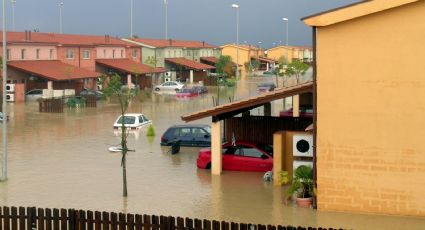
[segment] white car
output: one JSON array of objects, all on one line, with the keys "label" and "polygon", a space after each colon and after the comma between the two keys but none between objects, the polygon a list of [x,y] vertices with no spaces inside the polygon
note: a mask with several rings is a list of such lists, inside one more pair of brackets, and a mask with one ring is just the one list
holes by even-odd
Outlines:
[{"label": "white car", "polygon": [[25,95],[25,100],[28,101],[35,101],[40,98],[42,98],[43,92],[43,90],[41,89],[35,89],[28,91]]},{"label": "white car", "polygon": [[154,90],[157,91],[167,90],[168,91],[172,90],[173,91],[177,91],[183,88],[184,86],[184,84],[176,81],[168,81],[154,87]]},{"label": "white car", "polygon": [[149,120],[145,115],[141,114],[136,114],[130,113],[124,115],[124,119],[122,116],[119,116],[113,125],[114,128],[121,128],[123,123],[126,128],[135,129],[152,123],[152,120]]}]

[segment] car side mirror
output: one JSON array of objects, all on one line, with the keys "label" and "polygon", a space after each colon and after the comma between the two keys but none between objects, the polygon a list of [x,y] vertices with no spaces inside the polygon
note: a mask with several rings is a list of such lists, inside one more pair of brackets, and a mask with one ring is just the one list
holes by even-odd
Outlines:
[{"label": "car side mirror", "polygon": [[211,136],[207,134],[206,135],[205,133],[204,138],[209,138]]},{"label": "car side mirror", "polygon": [[261,154],[261,159],[265,160],[269,158],[267,155],[263,154],[262,156]]}]

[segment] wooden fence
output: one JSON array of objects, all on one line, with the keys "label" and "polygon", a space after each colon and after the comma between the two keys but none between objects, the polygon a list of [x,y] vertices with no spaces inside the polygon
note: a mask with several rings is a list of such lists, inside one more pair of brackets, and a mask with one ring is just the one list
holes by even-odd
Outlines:
[{"label": "wooden fence", "polygon": [[[248,224],[220,221],[215,221],[166,216],[145,215],[108,212],[91,211],[87,211],[71,209],[46,209],[31,207],[23,208],[25,207],[2,207],[0,210],[0,229],[3,230],[100,230],[305,230],[309,229],[322,230],[326,230],[327,228],[304,227],[261,225]],[[333,230],[333,228],[328,229]]]},{"label": "wooden fence", "polygon": [[62,98],[53,98],[51,99],[44,99],[39,102],[39,112],[45,112],[58,113],[62,113],[63,111],[64,106],[64,102]]},{"label": "wooden fence", "polygon": [[85,100],[86,107],[96,107],[97,100],[96,95],[86,95],[84,96]]}]

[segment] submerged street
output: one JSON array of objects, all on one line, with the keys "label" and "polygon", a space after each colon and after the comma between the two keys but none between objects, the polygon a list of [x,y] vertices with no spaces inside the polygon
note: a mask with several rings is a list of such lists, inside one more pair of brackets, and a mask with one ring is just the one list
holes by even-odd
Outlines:
[{"label": "submerged street", "polygon": [[[0,183],[0,204],[6,206],[33,206],[47,208],[67,208],[187,217],[249,223],[270,224],[278,224],[362,229],[366,226],[371,229],[375,225],[382,229],[385,225],[388,229],[401,228],[408,222],[410,229],[419,229],[425,225],[425,220],[406,217],[396,217],[325,212],[309,209],[298,208],[291,204],[286,204],[283,188],[274,186],[269,182],[263,182],[263,173],[241,172],[223,172],[222,176],[211,176],[209,170],[197,169],[196,160],[199,148],[182,147],[179,154],[173,155],[169,153],[170,147],[160,147],[160,139],[165,130],[172,125],[185,123],[179,118],[185,114],[212,107],[213,101],[212,97],[217,95],[217,87],[209,87],[209,93],[190,99],[176,99],[175,95],[163,94],[147,94],[142,91],[140,98],[131,104],[128,112],[141,113],[153,120],[156,136],[152,138],[146,137],[146,128],[130,133],[128,140],[128,147],[136,152],[129,152],[127,159],[128,197],[122,198],[122,170],[120,166],[121,154],[108,152],[108,147],[119,144],[120,140],[118,133],[114,132],[112,125],[119,114],[119,105],[112,100],[98,103],[98,108],[66,109],[64,113],[38,113],[38,103],[24,103],[8,104],[10,119],[8,126],[8,181]],[[242,79],[234,91],[230,88],[222,88],[220,92],[221,104],[228,102],[230,96],[238,99],[257,94],[256,88],[258,83],[266,81],[274,82],[275,77]],[[278,114],[283,108],[282,101],[274,101],[272,107],[272,115]],[[204,119],[196,123],[210,124],[211,119]],[[262,114],[262,109],[255,109],[252,114]]]}]

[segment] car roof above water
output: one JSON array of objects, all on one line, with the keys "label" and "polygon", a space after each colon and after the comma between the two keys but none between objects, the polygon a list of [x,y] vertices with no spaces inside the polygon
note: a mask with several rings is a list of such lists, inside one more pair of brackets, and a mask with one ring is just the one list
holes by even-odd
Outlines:
[{"label": "car roof above water", "polygon": [[209,125],[201,124],[184,124],[180,125],[175,125],[169,128],[175,128],[190,127],[196,127],[201,128],[210,127]]}]

